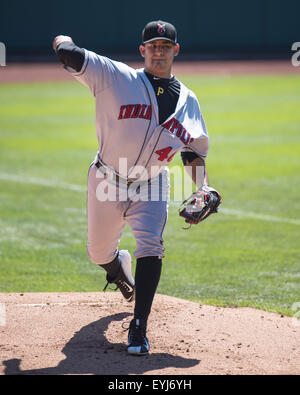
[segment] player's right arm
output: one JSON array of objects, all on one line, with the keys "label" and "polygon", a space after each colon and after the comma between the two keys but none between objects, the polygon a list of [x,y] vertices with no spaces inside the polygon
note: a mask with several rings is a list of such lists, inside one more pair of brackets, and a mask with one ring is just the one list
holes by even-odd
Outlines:
[{"label": "player's right arm", "polygon": [[72,38],[68,36],[62,35],[58,35],[60,36],[56,36],[53,41],[53,50],[56,51],[59,44],[61,44],[63,42],[73,42]]},{"label": "player's right arm", "polygon": [[118,79],[128,78],[127,79],[132,81],[132,69],[123,63],[117,62],[88,50],[79,47],[75,45],[71,37],[60,35],[53,40],[53,48],[60,60],[64,65],[65,69],[80,82],[88,87],[95,97],[99,93],[112,86],[117,86]]},{"label": "player's right arm", "polygon": [[85,54],[84,49],[78,47],[74,43],[71,37],[62,35],[60,35],[54,38],[53,44],[53,48],[61,62],[63,63],[65,67],[69,67],[79,73],[84,63],[85,58]]}]

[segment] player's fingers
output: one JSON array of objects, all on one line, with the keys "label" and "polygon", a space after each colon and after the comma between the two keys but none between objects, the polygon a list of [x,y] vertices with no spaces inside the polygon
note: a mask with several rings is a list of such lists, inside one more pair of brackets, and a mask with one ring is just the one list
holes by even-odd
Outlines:
[{"label": "player's fingers", "polygon": [[53,48],[55,52],[57,46],[61,43],[66,41],[73,42],[72,38],[68,36],[62,35],[60,35],[55,37],[53,43]]},{"label": "player's fingers", "polygon": [[54,52],[56,49],[56,38],[54,38],[52,45]]}]

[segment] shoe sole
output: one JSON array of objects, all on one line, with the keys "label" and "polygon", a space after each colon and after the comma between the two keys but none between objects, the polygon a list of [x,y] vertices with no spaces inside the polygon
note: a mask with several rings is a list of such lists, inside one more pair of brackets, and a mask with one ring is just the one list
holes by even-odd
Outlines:
[{"label": "shoe sole", "polygon": [[127,348],[127,353],[130,355],[137,356],[141,356],[148,355],[149,351],[150,350],[148,350],[144,352],[135,351],[131,351],[128,349]]},{"label": "shoe sole", "polygon": [[134,287],[135,283],[132,275],[131,266],[131,257],[128,251],[124,250],[120,250],[122,251],[119,251],[119,256],[121,263],[122,268],[124,273],[130,282],[133,287]]},{"label": "shoe sole", "polygon": [[135,288],[133,288],[133,292],[131,297],[127,299],[127,298],[124,299],[128,302],[133,302],[135,299]]},{"label": "shoe sole", "polygon": [[131,257],[128,251],[126,250],[120,250],[119,252],[119,256],[121,264],[122,269],[125,275],[129,281],[133,289],[133,293],[132,294],[129,298],[125,298],[126,301],[129,302],[133,302],[135,298],[135,284],[134,280],[132,276],[131,265]]},{"label": "shoe sole", "polygon": [[[144,345],[140,346],[132,346],[128,345],[127,348],[127,350],[128,354],[133,355],[147,355],[150,349],[150,345],[149,344],[148,339],[146,339],[146,343]],[[146,350],[145,351],[141,351],[142,346],[144,350],[146,347]]]}]

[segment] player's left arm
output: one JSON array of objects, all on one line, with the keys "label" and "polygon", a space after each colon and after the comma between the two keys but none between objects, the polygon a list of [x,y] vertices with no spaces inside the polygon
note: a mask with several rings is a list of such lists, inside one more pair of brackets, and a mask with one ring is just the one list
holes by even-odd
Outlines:
[{"label": "player's left arm", "polygon": [[192,180],[198,189],[204,185],[208,185],[209,183],[208,175],[207,170],[205,163],[205,159],[193,152],[188,152],[182,151],[181,154],[182,161],[184,165],[184,168],[187,173],[192,179]]},{"label": "player's left arm", "polygon": [[179,210],[179,215],[185,218],[186,223],[196,224],[205,219],[211,214],[217,212],[222,200],[220,193],[209,185],[208,173],[206,167],[205,160],[207,156],[209,148],[209,139],[205,123],[201,113],[200,107],[197,99],[194,93],[191,91],[188,99],[191,110],[189,114],[191,121],[190,131],[192,131],[193,138],[191,142],[182,149],[181,154],[185,169],[192,179],[198,190],[194,193],[183,202]]},{"label": "player's left arm", "polygon": [[211,187],[209,183],[209,179],[207,169],[204,158],[194,152],[190,152],[182,151],[181,155],[185,170],[189,175],[196,186],[198,191],[200,189],[209,190],[215,192],[218,196],[221,204],[222,199],[221,194],[215,189]]},{"label": "player's left arm", "polygon": [[212,214],[218,212],[218,207],[222,202],[222,198],[220,194],[216,189],[212,188],[209,184],[208,176],[205,164],[205,159],[193,152],[183,152],[181,154],[185,169],[190,176],[197,187],[197,191],[183,201],[179,209],[179,215],[184,218],[186,223],[193,224],[197,224],[205,219]]}]

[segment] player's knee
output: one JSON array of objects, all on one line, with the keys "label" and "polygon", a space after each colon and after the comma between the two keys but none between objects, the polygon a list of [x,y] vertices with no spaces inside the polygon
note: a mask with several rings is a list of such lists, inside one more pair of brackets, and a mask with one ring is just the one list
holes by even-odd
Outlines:
[{"label": "player's knee", "polygon": [[164,253],[165,249],[163,245],[163,241],[159,238],[157,238],[157,240],[152,239],[151,241],[139,242],[137,244],[137,248],[134,254],[135,258],[137,259],[142,257],[151,256],[159,257],[160,259],[164,257]]},{"label": "player's knee", "polygon": [[94,247],[93,247],[89,245],[87,247],[87,252],[88,256],[92,263],[99,265],[107,264],[113,260],[115,256],[114,252],[112,252],[104,248]]}]

